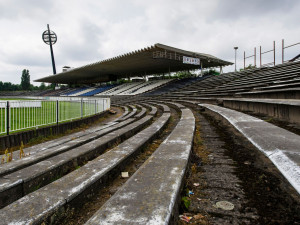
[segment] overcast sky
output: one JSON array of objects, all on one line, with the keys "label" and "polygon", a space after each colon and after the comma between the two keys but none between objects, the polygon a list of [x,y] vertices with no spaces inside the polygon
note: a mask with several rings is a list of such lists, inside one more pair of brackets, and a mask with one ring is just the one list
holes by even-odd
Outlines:
[{"label": "overcast sky", "polygon": [[[246,55],[252,55],[255,47],[257,47],[257,63],[259,63],[259,45],[264,51],[272,49],[273,41],[276,41],[276,57],[279,64],[281,60],[281,40],[285,39],[286,45],[300,42],[300,0],[294,0],[225,0],[153,0],[149,1],[137,0],[59,0],[0,0],[0,80],[4,82],[20,83],[21,74],[23,69],[29,69],[31,77],[31,81],[52,74],[52,69],[49,46],[42,41],[42,34],[50,23],[50,29],[57,34],[58,40],[54,47],[54,52],[57,72],[61,72],[62,67],[66,65],[76,67],[95,62],[155,44],[160,43],[187,50],[207,53],[228,61],[234,62],[234,46],[238,46],[237,59],[237,68],[243,67],[243,52],[246,51]],[[286,59],[291,58],[300,53],[300,45],[286,50]],[[264,54],[263,63],[271,62],[272,54]],[[234,71],[234,66],[229,66],[224,71]],[[247,63],[253,63],[253,59],[249,59]]]}]

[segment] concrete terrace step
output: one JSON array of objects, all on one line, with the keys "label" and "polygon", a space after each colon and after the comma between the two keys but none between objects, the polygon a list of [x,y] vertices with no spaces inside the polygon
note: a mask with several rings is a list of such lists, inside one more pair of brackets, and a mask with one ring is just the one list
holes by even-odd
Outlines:
[{"label": "concrete terrace step", "polygon": [[[65,143],[73,140],[90,134],[107,128],[116,124],[118,123],[116,122],[109,122],[109,123],[99,126],[74,133],[52,140],[26,148],[23,149],[26,155],[31,155],[41,151],[43,151],[47,149],[56,147]],[[19,160],[21,158],[19,157],[20,151],[18,150],[13,152],[13,156],[12,160],[15,161],[15,160]],[[0,155],[1,159],[3,155]],[[1,172],[0,175],[1,177]]]},{"label": "concrete terrace step", "polygon": [[292,99],[265,99],[259,98],[261,99],[249,98],[225,98],[220,101],[223,101],[223,105],[226,107],[243,111],[250,111],[270,116],[286,121],[290,123],[296,123],[300,125],[300,100]]},{"label": "concrete terrace step", "polygon": [[293,83],[281,84],[273,85],[265,87],[259,87],[253,89],[255,90],[260,90],[275,89],[285,88],[294,87],[300,87],[300,82],[295,82]]},{"label": "concrete terrace step", "polygon": [[139,118],[144,116],[145,115],[147,110],[146,109],[146,108],[140,105],[135,105],[138,106],[141,110],[139,113],[134,116],[135,117]]},{"label": "concrete terrace step", "polygon": [[130,105],[128,106],[132,109],[131,113],[129,110],[128,114],[125,115],[115,120],[116,122],[121,121],[123,121],[131,117],[133,117],[133,115],[135,115],[137,110],[134,106]]},{"label": "concrete terrace step", "polygon": [[[167,103],[173,105],[179,109],[183,109],[186,108],[185,106],[179,103],[173,102],[169,102]],[[162,104],[163,103],[165,103],[165,101],[155,101]]]},{"label": "concrete terrace step", "polygon": [[300,70],[299,65],[298,66],[291,68],[293,67],[282,67],[280,68],[276,66],[274,67],[268,68],[264,68],[264,70],[260,71],[261,70],[255,71],[250,72],[250,74],[244,78],[242,79],[249,79],[249,76],[251,80],[251,78],[262,77],[262,78],[265,77],[280,76],[283,74],[292,74],[299,73]]},{"label": "concrete terrace step", "polygon": [[170,112],[170,109],[167,105],[161,104],[154,102],[150,102],[150,104],[158,105],[158,106],[162,107],[164,112]]},{"label": "concrete terrace step", "polygon": [[244,80],[233,81],[229,83],[219,86],[214,89],[209,89],[202,90],[203,92],[214,91],[214,90],[220,92],[222,89],[222,91],[231,90],[231,92],[237,92],[244,91],[239,89],[242,89],[249,90],[254,87],[255,90],[257,86],[258,87],[257,89],[262,88],[260,87],[264,88],[266,85],[271,84],[275,81],[273,80],[281,80],[288,79],[292,77],[300,77],[297,75],[295,75],[287,77],[286,75],[282,75],[280,78],[279,76],[267,78],[263,77],[258,77],[254,78],[250,77],[253,79],[248,78],[247,80],[243,79]]},{"label": "concrete terrace step", "polygon": [[128,115],[130,113],[129,108],[128,106],[121,106],[118,104],[116,104],[112,103],[111,105],[118,107],[119,107],[123,108],[124,112],[122,115],[114,120],[113,121],[113,122],[117,122],[121,119]]},{"label": "concrete terrace step", "polygon": [[114,123],[110,126],[105,127],[102,129],[91,129],[90,131],[81,133],[72,137],[70,136],[65,137],[58,140],[53,140],[46,144],[47,146],[42,147],[42,143],[37,146],[34,146],[24,150],[25,152],[32,151],[30,155],[25,157],[20,160],[16,160],[5,164],[0,167],[0,177],[4,175],[18,170],[31,165],[40,161],[56,155],[62,153],[71,149],[87,143],[108,133],[123,127],[137,119],[132,118],[119,123]]},{"label": "concrete terrace step", "polygon": [[[53,140],[41,143],[24,149],[25,154],[29,154],[30,152],[30,155],[34,154],[40,151],[43,151],[50,148],[56,147],[60,145],[70,141],[90,134],[107,128],[116,124],[115,120],[102,125],[98,126],[74,133],[67,135],[62,136],[64,137],[57,138]],[[12,159],[13,161],[18,160],[20,159],[19,155],[20,151],[18,150],[13,152],[13,156]],[[128,114],[128,109],[126,106],[125,112],[120,116],[122,117]],[[0,155],[1,159],[4,155]],[[2,173],[0,171],[0,177]],[[121,117],[117,118],[118,119]]]},{"label": "concrete terrace step", "polygon": [[126,106],[122,106],[122,107],[124,110],[124,112],[121,117],[122,117],[126,116],[129,112],[129,108]]},{"label": "concrete terrace step", "polygon": [[153,224],[158,225],[174,223],[177,218],[174,218],[173,214],[176,210],[176,206],[180,192],[184,176],[186,171],[191,150],[195,126],[195,119],[192,112],[188,109],[181,109],[182,113],[181,119],[173,131],[151,156],[136,172],[95,214],[86,224],[90,225],[101,224],[116,224],[120,225],[127,224]]},{"label": "concrete terrace step", "polygon": [[293,83],[299,81],[300,81],[300,77],[298,77],[296,78],[290,79],[282,81],[276,81],[272,82],[275,84],[273,85],[278,84],[284,84]]},{"label": "concrete terrace step", "polygon": [[272,104],[290,105],[291,106],[300,106],[300,100],[292,99],[267,99],[257,98],[259,99],[253,98],[222,98],[223,101],[233,101],[250,102]]},{"label": "concrete terrace step", "polygon": [[0,210],[0,224],[37,224],[41,223],[49,218],[57,212],[58,214],[62,209],[66,209],[68,204],[72,204],[77,197],[82,197],[87,190],[97,189],[100,188],[107,183],[108,177],[114,177],[126,163],[157,135],[158,135],[167,123],[170,117],[170,113],[164,113],[160,118],[147,128],[125,141],[121,144],[78,169],[40,189],[26,196],[6,207]]},{"label": "concrete terrace step", "polygon": [[198,104],[201,106],[206,108],[212,112],[222,116],[225,119],[250,141],[255,147],[266,155],[274,164],[300,195],[300,138],[299,136],[288,131],[261,120],[245,114],[230,109],[208,104]]},{"label": "concrete terrace step", "polygon": [[151,108],[151,111],[147,114],[155,116],[157,113],[157,108],[151,105],[146,103],[142,103],[142,105],[146,105],[144,106]]},{"label": "concrete terrace step", "polygon": [[168,102],[171,104],[176,106],[177,108],[182,109],[187,108],[185,106],[179,103],[173,102]]},{"label": "concrete terrace step", "polygon": [[247,91],[251,90],[250,86],[249,88],[241,88],[237,87],[233,89],[232,88],[230,89],[228,88],[227,90],[222,88],[223,89],[216,88],[218,89],[212,90],[207,90],[199,91],[198,93],[194,93],[192,96],[198,95],[202,95],[219,94],[229,93],[231,94],[242,91]]},{"label": "concrete terrace step", "polygon": [[249,97],[254,97],[252,96],[267,98],[285,98],[296,99],[300,99],[300,87],[296,87],[298,88],[289,88],[277,89],[267,90],[255,91],[243,92],[235,93],[235,95],[237,95]]},{"label": "concrete terrace step", "polygon": [[246,85],[253,84],[268,83],[272,83],[275,81],[280,81],[293,78],[299,77],[299,75],[293,73],[291,74],[284,73],[280,75],[279,74],[275,74],[268,76],[256,76],[246,77],[240,80],[234,81],[231,82],[223,85],[222,86],[230,87]]},{"label": "concrete terrace step", "polygon": [[94,158],[103,153],[106,149],[119,140],[123,140],[133,135],[149,124],[153,117],[151,116],[147,116],[118,130],[115,130],[101,137],[79,147],[71,149],[67,151],[47,159],[38,162],[32,165],[1,177],[0,180],[0,208],[5,206],[40,187],[41,187],[49,183],[56,178],[64,175],[69,171],[76,168],[76,166],[81,165],[85,162]]}]

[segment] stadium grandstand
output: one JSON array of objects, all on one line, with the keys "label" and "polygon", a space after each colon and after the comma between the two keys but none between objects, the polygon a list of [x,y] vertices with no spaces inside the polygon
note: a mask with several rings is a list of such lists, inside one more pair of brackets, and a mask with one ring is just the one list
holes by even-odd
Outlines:
[{"label": "stadium grandstand", "polygon": [[[105,106],[116,113],[75,133],[67,134],[56,139],[16,150],[12,156],[3,151],[3,162],[0,168],[0,224],[77,224],[273,224],[298,224],[300,219],[300,63],[297,58],[269,67],[250,68],[235,72],[222,73],[222,68],[232,63],[207,54],[184,50],[160,44],[105,60],[41,78],[35,81],[70,85],[62,89],[30,93],[34,97],[56,97],[77,99],[83,113],[83,99],[90,102],[86,105],[96,112],[96,99],[106,99],[110,105]],[[173,72],[198,70],[202,72],[191,77],[172,78]],[[203,69],[220,68],[220,74],[204,73]],[[134,77],[142,77],[130,81]]]},{"label": "stadium grandstand", "polygon": [[[202,72],[204,68],[211,68],[220,67],[220,71],[225,66],[233,64],[208,54],[187,51],[161,44],[156,44],[149,47],[112,58],[77,68],[70,68],[58,74],[52,75],[36,80],[38,82],[43,82],[73,85],[75,84],[86,85],[66,93],[61,94],[59,90],[51,95],[70,96],[103,96],[126,95],[136,95],[146,93],[152,90],[165,86],[169,83],[174,81],[171,77],[171,73],[181,71],[186,71],[198,69]],[[133,82],[117,85],[106,84],[108,83],[115,82],[121,79],[129,79],[136,76],[140,78]],[[158,78],[149,80],[150,75]],[[191,63],[186,60],[199,60]],[[157,76],[162,74],[164,76]]]}]

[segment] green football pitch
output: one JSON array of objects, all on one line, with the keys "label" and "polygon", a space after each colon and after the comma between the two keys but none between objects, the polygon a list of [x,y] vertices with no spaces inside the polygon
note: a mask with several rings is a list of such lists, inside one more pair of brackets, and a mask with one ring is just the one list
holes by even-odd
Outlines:
[{"label": "green football pitch", "polygon": [[[26,129],[35,128],[39,127],[53,124],[57,123],[57,113],[58,115],[58,122],[64,122],[69,121],[94,114],[103,110],[103,106],[99,105],[94,102],[90,101],[85,102],[75,101],[58,101],[58,114],[57,111],[57,101],[39,101],[42,103],[37,107],[13,107],[14,103],[10,102],[9,117],[10,133]],[[7,118],[7,109],[2,106],[0,110],[0,119],[1,117],[0,126],[0,134],[6,134]],[[22,102],[30,102],[26,100],[27,101],[19,101]],[[19,100],[17,99],[9,99],[10,100]],[[8,99],[4,99],[7,101]]]}]

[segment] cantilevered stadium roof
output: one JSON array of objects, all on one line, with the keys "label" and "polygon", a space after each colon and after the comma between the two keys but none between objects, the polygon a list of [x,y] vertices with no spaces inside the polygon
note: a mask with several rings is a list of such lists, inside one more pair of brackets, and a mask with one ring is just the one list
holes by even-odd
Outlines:
[{"label": "cantilevered stadium roof", "polygon": [[73,83],[93,83],[110,81],[122,78],[155,74],[159,74],[187,70],[199,69],[200,65],[196,65],[183,63],[184,56],[196,58],[200,59],[203,68],[217,67],[221,66],[232,65],[233,63],[225,61],[211,55],[207,54],[183,50],[158,43],[152,46],[115,57],[69,70],[55,75],[52,75],[36,80],[37,82],[60,83],[64,84]]}]

